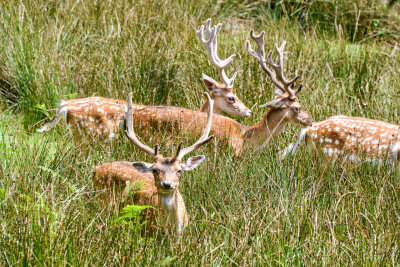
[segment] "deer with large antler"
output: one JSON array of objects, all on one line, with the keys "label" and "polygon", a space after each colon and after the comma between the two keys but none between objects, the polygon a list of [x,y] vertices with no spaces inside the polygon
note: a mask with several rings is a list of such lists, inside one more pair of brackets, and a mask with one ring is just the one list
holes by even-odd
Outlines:
[{"label": "deer with large antler", "polygon": [[[132,114],[132,92],[128,97],[127,128],[126,135],[137,147],[154,158],[154,163],[136,162],[120,162],[106,163],[95,168],[95,185],[108,185],[130,181],[133,186],[138,179],[144,183],[144,191],[137,194],[137,201],[141,204],[157,205],[161,208],[165,215],[165,225],[174,223],[178,234],[182,232],[183,228],[188,224],[188,217],[187,212],[183,198],[178,189],[180,175],[185,171],[193,170],[204,160],[205,156],[201,155],[192,157],[183,162],[182,160],[184,156],[196,150],[210,141],[214,136],[208,136],[211,128],[212,119],[213,101],[206,92],[208,106],[206,126],[202,135],[199,140],[189,147],[182,148],[182,141],[179,145],[176,154],[171,157],[163,157],[160,153],[158,144],[153,149],[139,141],[133,129]],[[126,195],[126,190],[122,193]]]},{"label": "deer with large antler", "polygon": [[[197,34],[200,41],[206,48],[212,64],[218,69],[220,76],[224,84],[220,84],[203,73],[203,81],[212,98],[215,102],[214,110],[214,114],[222,114],[221,110],[232,115],[244,116],[246,117],[251,115],[251,112],[236,95],[233,89],[234,81],[237,75],[236,71],[230,79],[226,74],[225,69],[233,62],[234,54],[222,61],[218,56],[217,50],[218,46],[217,41],[217,36],[223,24],[220,23],[213,27],[211,27],[211,20],[210,18],[206,20],[206,25],[205,30],[203,24]],[[205,112],[206,110],[206,104],[203,104],[202,108],[199,110]],[[205,40],[203,33],[207,36],[208,40]]]},{"label": "deer with large antler", "polygon": [[[67,101],[61,103],[53,119],[36,131],[41,132],[47,132],[56,125],[60,118],[64,117],[68,128],[71,134],[76,140],[80,140],[86,137],[95,137],[101,140],[109,140],[114,138],[120,130],[120,126],[124,122],[127,105],[126,101],[96,97],[90,97],[88,98]],[[236,95],[233,89],[233,84],[237,73],[234,74],[232,78],[228,78],[225,72],[225,68],[232,63],[235,53],[225,60],[218,59],[217,50],[217,37],[222,25],[220,24],[211,28],[211,19],[207,19],[206,24],[205,32],[209,40],[200,39],[207,49],[211,62],[218,70],[223,81],[223,85],[203,73],[203,82],[215,103],[213,110],[213,114],[221,114],[225,112],[231,115],[245,117],[251,116],[251,112]],[[133,110],[145,109],[145,105],[133,104]],[[200,109],[201,112],[206,112],[207,106],[205,102]]]},{"label": "deer with large antler", "polygon": [[[246,126],[224,116],[215,115],[211,129],[211,134],[215,135],[216,139],[222,141],[226,141],[232,148],[237,155],[250,146],[258,146],[279,134],[284,128],[285,123],[289,121],[305,126],[309,126],[312,122],[312,118],[307,112],[303,110],[300,104],[297,100],[297,95],[301,90],[301,84],[296,91],[293,87],[298,77],[288,81],[283,74],[283,52],[286,41],[279,47],[275,46],[279,56],[276,64],[273,60],[271,50],[265,62],[264,41],[264,31],[260,36],[255,36],[251,30],[251,38],[256,41],[258,47],[257,52],[253,50],[249,42],[247,42],[248,52],[257,59],[263,69],[270,77],[272,81],[277,87],[273,100],[261,106],[270,108],[261,120],[261,121],[252,126]],[[202,127],[205,125],[206,117],[204,113],[189,110],[181,108],[163,107],[149,107],[142,110],[138,110],[133,114],[134,123],[139,128],[145,129],[152,125],[158,125],[160,130],[172,127],[173,134],[184,133],[191,133],[195,135],[200,135]],[[201,28],[198,34],[200,40],[204,40],[203,28]],[[275,72],[269,69],[266,62],[273,68]]]},{"label": "deer with large antler", "polygon": [[380,121],[358,117],[350,117],[338,115],[316,123],[309,127],[302,130],[299,138],[296,142],[289,145],[284,151],[281,157],[281,160],[292,154],[296,153],[298,148],[303,141],[312,147],[321,151],[329,157],[335,157],[343,156],[345,160],[347,159],[355,161],[359,161],[363,160],[370,161],[379,161],[389,156],[396,162],[400,160],[400,126]]}]

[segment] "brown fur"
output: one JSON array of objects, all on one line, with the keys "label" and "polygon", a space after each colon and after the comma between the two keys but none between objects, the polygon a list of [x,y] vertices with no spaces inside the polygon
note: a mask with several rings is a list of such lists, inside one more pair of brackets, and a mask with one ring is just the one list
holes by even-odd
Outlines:
[{"label": "brown fur", "polygon": [[[309,125],[312,121],[310,116],[303,109],[299,114],[293,115],[291,109],[291,105],[295,104],[299,105],[297,100],[290,100],[287,107],[275,109],[269,109],[260,122],[252,126],[246,126],[236,121],[226,117],[214,114],[210,135],[214,135],[217,140],[228,143],[237,156],[241,153],[243,149],[258,145],[266,141],[270,137],[276,136],[284,129],[284,124],[288,121],[294,121],[303,125]],[[171,136],[187,136],[189,132],[193,137],[198,138],[201,134],[205,126],[207,114],[182,108],[170,107],[148,107],[140,110],[137,110],[133,113],[134,127],[142,136],[148,134],[146,129],[155,128],[161,132],[168,131]],[[282,99],[286,99],[287,95],[281,95]],[[301,123],[298,119],[297,116],[301,116]]]},{"label": "brown fur", "polygon": [[[61,105],[58,110],[63,110],[66,114],[66,120],[68,129],[72,137],[77,144],[82,144],[88,140],[97,140],[101,141],[113,139],[119,132],[121,123],[125,120],[125,113],[127,106],[126,101],[97,97],[91,97],[80,99],[67,101]],[[218,86],[220,90],[218,93],[210,93],[211,97],[217,103],[214,107],[213,112],[217,114],[222,114],[222,110],[238,116],[247,116],[248,109],[234,93],[232,89],[226,89],[225,85],[219,84]],[[147,107],[139,104],[133,104],[132,109],[137,110]],[[207,112],[207,103],[205,102],[199,111],[203,112]],[[49,131],[52,126],[46,126],[52,122],[45,125],[40,132]],[[233,97],[235,101],[232,103],[228,103],[228,96]],[[54,121],[56,117],[51,120]]]},{"label": "brown fur", "polygon": [[388,153],[391,154],[390,150],[394,144],[400,142],[400,126],[380,121],[373,120],[365,118],[340,116],[335,116],[315,124],[309,128],[306,137],[309,142],[312,142],[331,156],[335,156],[339,154],[352,155],[356,155],[360,153],[370,158],[380,158],[385,157]]},{"label": "brown fur", "polygon": [[154,179],[151,173],[144,174],[137,171],[132,165],[132,163],[125,161],[115,161],[117,162],[105,163],[96,167],[94,173],[94,184],[97,189],[107,188],[108,192],[116,203],[121,197],[125,198],[127,189],[126,186],[126,182],[130,181],[131,190],[138,190],[134,187],[137,185],[136,181],[140,180],[140,184],[143,184],[138,193],[134,194],[134,203],[140,205],[150,205],[156,207],[158,206],[158,199],[157,190],[154,183]]}]

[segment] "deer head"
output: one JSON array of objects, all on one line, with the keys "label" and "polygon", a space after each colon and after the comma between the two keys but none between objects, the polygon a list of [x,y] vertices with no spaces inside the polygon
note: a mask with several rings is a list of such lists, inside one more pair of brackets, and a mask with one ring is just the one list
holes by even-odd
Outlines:
[{"label": "deer head", "polygon": [[128,111],[126,116],[127,126],[128,128],[126,132],[127,137],[140,149],[153,157],[154,161],[153,163],[139,162],[133,162],[132,166],[142,173],[152,172],[154,176],[156,186],[159,194],[169,194],[178,188],[180,175],[185,171],[193,170],[195,168],[204,160],[205,156],[201,155],[192,157],[185,161],[181,159],[186,155],[194,151],[207,143],[214,137],[212,136],[208,137],[211,127],[212,119],[213,101],[207,93],[205,93],[209,106],[206,127],[201,138],[196,143],[189,147],[182,148],[182,143],[180,143],[174,156],[170,157],[164,157],[160,154],[159,145],[155,145],[155,149],[152,149],[138,140],[133,130],[132,111],[132,93],[130,93],[128,97]]},{"label": "deer head", "polygon": [[[223,85],[203,73],[203,81],[206,88],[210,93],[212,98],[220,110],[214,112],[223,111],[231,115],[243,116],[246,117],[251,115],[251,111],[245,106],[235,93],[233,89],[233,84],[238,72],[235,72],[231,79],[225,73],[225,68],[233,62],[234,54],[222,61],[217,54],[217,36],[221,28],[222,24],[219,24],[211,28],[211,20],[210,18],[206,20],[206,26],[204,30],[204,25],[196,32],[200,41],[206,48],[212,64],[217,67],[222,80],[223,80]],[[209,40],[205,41],[204,34]]]},{"label": "deer head", "polygon": [[[260,35],[256,36],[252,30],[250,34],[251,38],[256,42],[258,47],[256,52],[253,50],[249,41],[247,41],[247,47],[248,51],[259,63],[262,69],[268,74],[272,81],[277,86],[274,96],[274,100],[260,106],[261,107],[266,107],[284,112],[287,120],[294,122],[303,126],[308,126],[312,124],[312,117],[304,110],[302,108],[300,104],[297,100],[297,95],[302,89],[302,84],[296,89],[294,89],[294,85],[300,76],[297,76],[291,80],[286,79],[283,72],[283,54],[286,43],[284,40],[280,47],[275,43],[275,48],[278,53],[278,61],[276,64],[272,58],[272,51],[270,51],[267,57],[267,61],[265,60],[264,43],[264,31]],[[266,62],[274,69],[274,73],[267,67]]]}]

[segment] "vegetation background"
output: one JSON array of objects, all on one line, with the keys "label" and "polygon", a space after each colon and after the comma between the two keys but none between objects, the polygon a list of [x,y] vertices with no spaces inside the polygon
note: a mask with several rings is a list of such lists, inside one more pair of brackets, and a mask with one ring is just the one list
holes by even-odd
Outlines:
[{"label": "vegetation background", "polygon": [[[237,120],[249,125],[258,121],[266,111],[257,107],[272,98],[274,87],[253,58],[246,52],[245,43],[251,29],[266,31],[266,50],[272,49],[275,42],[288,41],[286,73],[290,76],[297,70],[306,86],[299,100],[316,121],[338,114],[367,117],[399,124],[400,76],[400,54],[397,43],[400,36],[400,5],[397,0],[384,1],[372,0],[211,1],[117,0],[113,1],[41,0],[34,1],[10,0],[0,2],[0,89],[1,95],[0,148],[0,265],[122,265],[126,264],[161,265],[201,264],[214,265],[337,265],[399,265],[400,219],[400,172],[388,164],[376,165],[323,160],[319,155],[302,148],[296,156],[282,163],[278,159],[278,152],[297,137],[300,127],[289,125],[285,133],[256,152],[252,151],[236,159],[228,148],[212,145],[199,151],[208,157],[199,168],[182,176],[181,187],[190,218],[190,224],[179,243],[159,231],[151,236],[143,235],[139,225],[127,220],[121,220],[121,210],[104,205],[93,187],[91,170],[93,166],[110,161],[147,159],[123,138],[111,146],[96,143],[90,153],[82,153],[74,148],[64,125],[46,134],[38,134],[33,131],[52,116],[60,100],[96,96],[125,99],[129,92],[134,92],[134,102],[149,105],[172,105],[195,109],[203,102],[201,72],[218,79],[216,68],[211,65],[194,31],[208,18],[223,24],[219,37],[220,57],[236,53],[236,58],[227,73],[240,72],[235,82],[236,92],[253,111],[251,118]],[[164,147],[169,154],[179,141]]]}]

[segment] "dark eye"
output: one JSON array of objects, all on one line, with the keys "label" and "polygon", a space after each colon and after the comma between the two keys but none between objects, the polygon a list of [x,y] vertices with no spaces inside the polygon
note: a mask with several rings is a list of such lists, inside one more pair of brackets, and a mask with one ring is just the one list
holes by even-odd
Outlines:
[{"label": "dark eye", "polygon": [[180,175],[182,172],[182,170],[178,170],[177,173]]},{"label": "dark eye", "polygon": [[300,113],[301,109],[301,107],[295,107],[295,111],[296,113]]},{"label": "dark eye", "polygon": [[228,101],[232,103],[236,102],[235,101],[235,98],[233,96],[229,96],[231,97],[228,97]]}]

